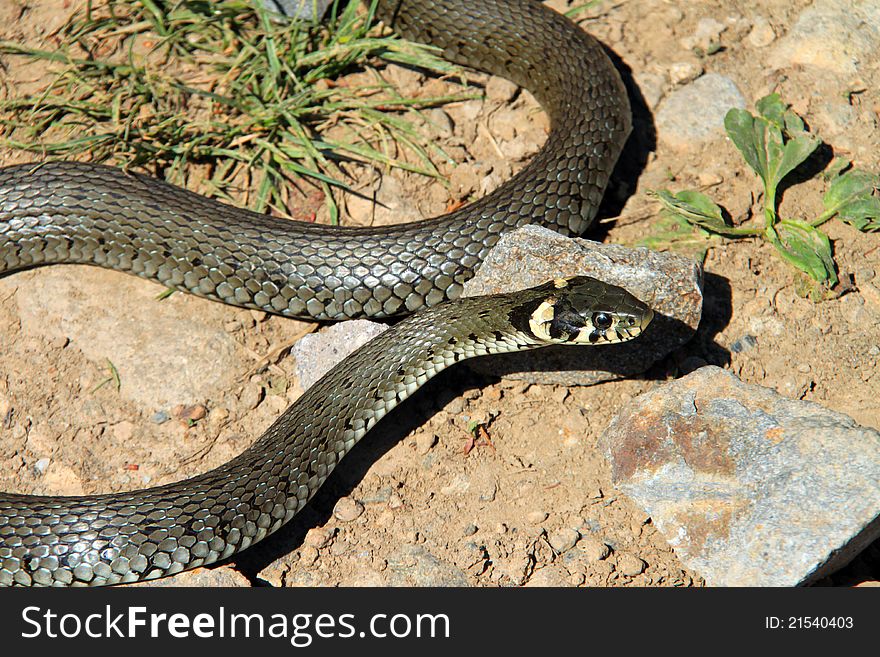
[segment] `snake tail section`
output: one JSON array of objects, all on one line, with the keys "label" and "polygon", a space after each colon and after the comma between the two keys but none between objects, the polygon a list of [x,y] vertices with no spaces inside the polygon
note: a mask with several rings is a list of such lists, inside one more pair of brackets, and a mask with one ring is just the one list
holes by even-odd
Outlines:
[{"label": "snake tail section", "polygon": [[508,78],[533,92],[551,118],[551,131],[543,148],[522,171],[487,196],[450,214],[409,224],[387,227],[336,227],[289,221],[229,206],[145,176],[95,164],[71,162],[19,165],[0,169],[0,273],[54,263],[91,264],[137,275],[185,292],[235,305],[288,316],[324,320],[402,315],[455,298],[502,234],[525,224],[542,224],[566,235],[579,235],[592,223],[612,169],[630,130],[630,108],[621,79],[600,45],[571,21],[533,0],[381,0],[376,14],[406,37],[439,46],[450,60]]}]

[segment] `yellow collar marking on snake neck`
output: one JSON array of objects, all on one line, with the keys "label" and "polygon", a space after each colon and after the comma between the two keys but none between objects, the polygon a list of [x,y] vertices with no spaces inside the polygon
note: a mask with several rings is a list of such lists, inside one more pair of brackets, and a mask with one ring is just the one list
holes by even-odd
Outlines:
[{"label": "yellow collar marking on snake neck", "polygon": [[[531,315],[529,321],[529,326],[535,336],[542,340],[549,341],[556,341],[550,336],[549,327],[555,316],[555,305],[559,299],[552,296],[542,302]],[[567,282],[562,279],[556,279],[554,282],[558,288],[567,286]],[[559,281],[565,285],[558,285]]]}]

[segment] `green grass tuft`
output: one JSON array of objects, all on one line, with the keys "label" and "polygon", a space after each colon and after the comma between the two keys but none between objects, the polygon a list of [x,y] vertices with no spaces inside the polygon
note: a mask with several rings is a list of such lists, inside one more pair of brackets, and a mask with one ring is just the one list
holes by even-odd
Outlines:
[{"label": "green grass tuft", "polygon": [[[0,103],[0,144],[55,159],[89,155],[94,162],[108,160],[125,167],[141,167],[185,187],[196,164],[208,167],[201,192],[232,201],[236,189],[252,190],[242,201],[253,209],[287,215],[294,204],[291,192],[304,177],[322,188],[332,222],[339,216],[332,190],[347,187],[341,162],[351,160],[438,176],[433,159],[445,155],[415,130],[412,118],[419,110],[475,95],[405,98],[383,78],[374,65],[389,62],[416,67],[442,75],[459,75],[459,70],[439,57],[435,49],[406,42],[372,28],[372,11],[359,11],[357,0],[336,0],[322,25],[285,20],[249,0],[138,0],[89,2],[84,11],[75,14],[53,36],[58,49],[35,49],[11,42],[0,42],[0,54],[25,57],[40,73],[48,67],[54,72],[39,94],[9,97]],[[371,83],[356,86],[336,83],[338,77],[350,71],[367,71]]]}]

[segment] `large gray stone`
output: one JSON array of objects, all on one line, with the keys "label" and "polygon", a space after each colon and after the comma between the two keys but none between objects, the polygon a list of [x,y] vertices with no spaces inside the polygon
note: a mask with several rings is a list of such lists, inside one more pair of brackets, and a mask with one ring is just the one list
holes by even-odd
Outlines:
[{"label": "large gray stone", "polygon": [[303,390],[308,389],[336,364],[358,348],[387,329],[388,325],[367,320],[352,320],[331,325],[317,333],[307,334],[297,341],[291,349],[291,354],[295,360],[295,370]]},{"label": "large gray stone", "polygon": [[880,432],[856,424],[851,418],[810,402],[789,400],[766,388],[745,383],[718,367],[704,367],[694,373],[645,394],[631,402],[610,425],[599,442],[611,460],[613,484],[645,509],[686,567],[702,575],[710,586],[787,586],[810,583],[840,568],[880,534]]},{"label": "large gray stone", "polygon": [[678,255],[566,237],[540,226],[525,226],[502,237],[475,275],[464,287],[464,296],[492,294],[534,287],[559,276],[589,275],[625,289],[650,306],[656,316],[643,335],[631,342],[593,347],[554,346],[527,352],[501,355],[469,362],[472,368],[485,373],[537,383],[569,385],[587,385],[605,380],[642,373],[658,360],[689,340],[699,324],[702,307],[702,269],[695,261]]}]

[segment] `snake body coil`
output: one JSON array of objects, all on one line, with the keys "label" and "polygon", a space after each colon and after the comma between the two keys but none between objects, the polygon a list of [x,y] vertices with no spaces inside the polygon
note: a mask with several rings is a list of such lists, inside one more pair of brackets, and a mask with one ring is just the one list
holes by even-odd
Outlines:
[{"label": "snake body coil", "polygon": [[552,129],[544,148],[526,168],[490,195],[454,213],[413,225],[364,229],[329,227],[281,220],[230,207],[146,177],[91,164],[56,163],[0,169],[0,274],[42,264],[87,263],[129,272],[196,295],[285,315],[329,319],[391,316],[433,306],[405,320],[343,361],[302,396],[244,453],[219,468],[183,482],[130,493],[66,498],[0,494],[0,585],[99,585],[153,579],[224,558],[271,534],[304,506],[348,450],[383,416],[443,368],[467,357],[566,342],[594,344],[632,339],[651,321],[651,311],[624,291],[591,279],[562,280],[515,294],[457,300],[462,286],[505,230],[537,222],[567,234],[579,234],[592,222],[610,173],[631,125],[622,83],[599,45],[572,23],[533,0],[381,0],[378,15],[408,37],[438,45],[450,60],[502,75],[531,90],[550,114]]},{"label": "snake body coil", "polygon": [[415,224],[373,228],[343,228],[288,221],[228,206],[141,175],[128,175],[116,169],[75,162],[17,166],[0,170],[0,273],[42,264],[86,263],[129,272],[179,290],[236,305],[294,317],[335,320],[365,316],[384,317],[405,314],[459,296],[462,286],[504,232],[525,224],[542,224],[567,235],[580,235],[593,220],[609,176],[630,129],[630,110],[620,78],[597,42],[565,18],[533,0],[443,0],[389,0],[378,3],[377,14],[406,36],[439,46],[450,60],[502,75],[531,90],[549,114],[552,128],[544,147],[522,171],[486,197],[451,214]]}]

